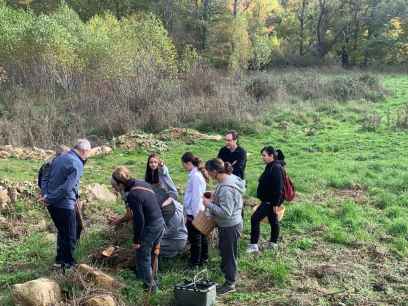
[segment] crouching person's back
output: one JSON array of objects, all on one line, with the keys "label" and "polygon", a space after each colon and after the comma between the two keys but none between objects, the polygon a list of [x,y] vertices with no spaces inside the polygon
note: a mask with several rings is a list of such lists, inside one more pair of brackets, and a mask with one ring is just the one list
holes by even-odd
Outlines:
[{"label": "crouching person's back", "polygon": [[112,185],[114,189],[122,194],[126,194],[126,201],[129,208],[132,212],[133,218],[133,247],[136,252],[136,276],[142,280],[144,284],[144,288],[150,291],[155,291],[157,288],[157,283],[154,277],[154,272],[152,269],[152,258],[151,254],[157,252],[164,232],[164,222],[159,204],[156,195],[152,189],[151,185],[143,181],[130,178],[128,169],[124,167],[119,167],[112,173]]},{"label": "crouching person's back", "polygon": [[161,242],[160,255],[162,257],[170,258],[174,257],[183,253],[185,249],[188,237],[188,233],[186,228],[184,215],[183,208],[181,204],[175,200],[172,200],[171,203],[162,208],[163,216],[166,224],[166,228],[165,233]]}]

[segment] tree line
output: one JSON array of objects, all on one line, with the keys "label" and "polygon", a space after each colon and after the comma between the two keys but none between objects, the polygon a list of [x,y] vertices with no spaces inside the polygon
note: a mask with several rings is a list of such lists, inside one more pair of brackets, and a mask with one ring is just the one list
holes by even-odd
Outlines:
[{"label": "tree line", "polygon": [[[221,68],[238,69],[260,69],[284,65],[305,66],[329,63],[340,63],[345,67],[374,65],[404,64],[408,63],[408,0],[193,0],[125,0],[121,1],[105,0],[66,0],[65,4],[77,13],[82,21],[86,22],[98,15],[110,14],[119,20],[143,12],[152,14],[160,19],[179,53],[182,54],[187,46],[212,65]],[[6,0],[5,5],[39,14],[52,14],[61,7],[61,0]]]}]

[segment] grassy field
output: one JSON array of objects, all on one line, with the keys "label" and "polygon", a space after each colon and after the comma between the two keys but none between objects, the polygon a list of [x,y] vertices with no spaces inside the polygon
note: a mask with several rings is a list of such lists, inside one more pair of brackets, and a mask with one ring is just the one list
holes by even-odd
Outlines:
[{"label": "grassy field", "polygon": [[[294,181],[298,192],[297,201],[288,205],[282,224],[282,239],[278,252],[265,251],[260,255],[246,255],[245,250],[249,236],[249,207],[246,212],[245,229],[240,247],[241,253],[239,261],[240,277],[238,291],[220,300],[219,305],[408,305],[408,153],[407,121],[408,117],[408,77],[399,75],[385,75],[383,82],[389,94],[385,101],[370,102],[363,100],[344,102],[301,102],[272,106],[254,134],[242,136],[241,145],[248,150],[247,180],[249,197],[254,195],[258,177],[263,170],[259,150],[265,145],[270,144],[283,150],[287,159],[287,169]],[[4,217],[22,231],[11,234],[4,229],[0,229],[0,305],[11,305],[9,285],[50,274],[50,268],[54,254],[54,237],[40,225],[51,221],[44,210],[36,203],[18,202],[12,210],[4,213]],[[86,213],[90,224],[77,252],[79,262],[91,262],[90,254],[112,243],[130,244],[130,229],[124,228],[119,232],[112,231],[106,223],[105,214],[124,211],[121,203],[97,204],[87,207]],[[110,155],[89,160],[83,180],[84,185],[94,182],[107,184],[112,170],[118,165],[127,165],[137,177],[143,177],[147,152],[127,152],[118,150]],[[198,141],[192,144],[173,142],[169,144],[170,150],[162,154],[178,186],[182,189],[186,180],[186,174],[182,169],[179,159],[183,152],[190,150],[206,160],[214,156],[222,144],[214,141]],[[171,305],[174,284],[194,275],[195,271],[188,271],[185,257],[169,262],[165,262],[160,266],[161,291],[150,299],[150,305]],[[40,161],[0,160],[0,177],[16,181],[34,181]],[[129,269],[104,267],[127,286],[119,293],[127,305],[140,305],[143,301],[142,288]],[[212,280],[223,281],[218,266],[220,259],[214,248],[208,266]],[[81,294],[79,288],[67,282],[64,287],[71,296]],[[263,243],[268,238],[268,225],[263,225]]]}]

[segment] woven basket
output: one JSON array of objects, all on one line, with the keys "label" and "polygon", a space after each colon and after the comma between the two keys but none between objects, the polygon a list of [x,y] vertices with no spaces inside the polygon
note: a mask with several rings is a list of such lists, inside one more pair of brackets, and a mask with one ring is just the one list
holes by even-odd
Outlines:
[{"label": "woven basket", "polygon": [[197,215],[193,220],[192,223],[196,229],[200,231],[203,235],[208,236],[214,229],[216,225],[215,221],[214,220],[210,215],[209,217],[205,211],[200,211]]}]

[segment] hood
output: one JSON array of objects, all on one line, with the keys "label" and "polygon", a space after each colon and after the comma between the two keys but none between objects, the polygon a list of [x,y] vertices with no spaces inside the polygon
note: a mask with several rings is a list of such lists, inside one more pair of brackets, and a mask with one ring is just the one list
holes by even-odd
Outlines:
[{"label": "hood", "polygon": [[228,178],[224,181],[225,182],[220,183],[220,186],[224,185],[229,186],[231,186],[238,190],[241,194],[244,194],[245,192],[245,181],[238,177],[238,176],[232,174],[226,177]]}]

